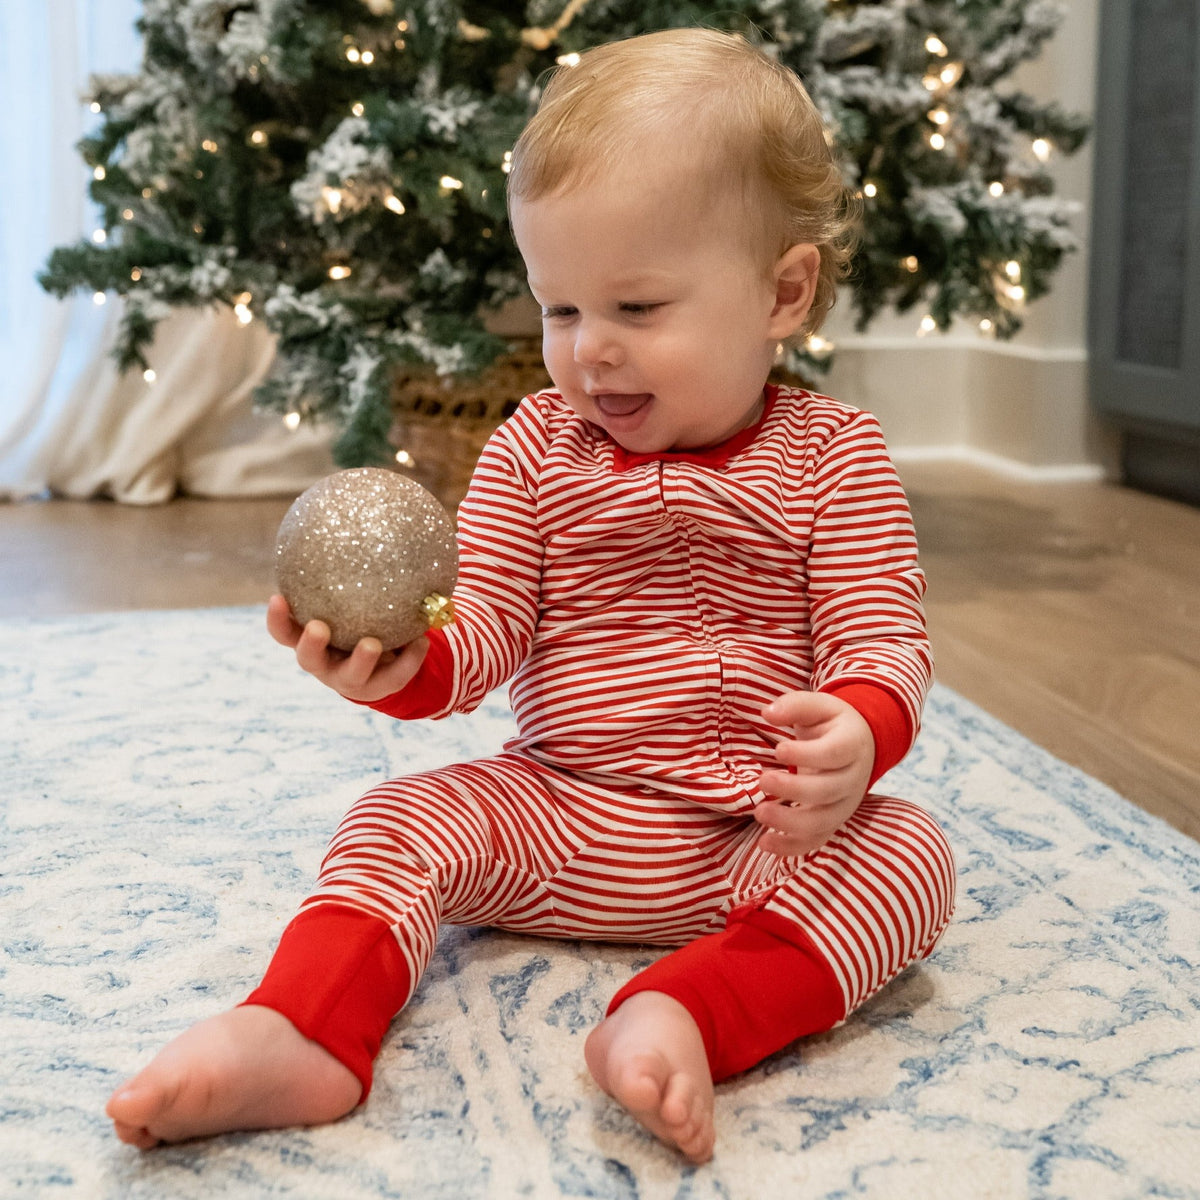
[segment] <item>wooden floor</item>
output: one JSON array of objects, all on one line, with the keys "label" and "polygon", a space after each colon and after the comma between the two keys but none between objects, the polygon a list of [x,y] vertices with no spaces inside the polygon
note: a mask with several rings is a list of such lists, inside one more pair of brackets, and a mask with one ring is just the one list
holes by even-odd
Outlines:
[{"label": "wooden floor", "polygon": [[[1103,780],[1134,802],[1200,839],[1200,510],[1113,486],[1090,484],[1027,485],[969,468],[941,464],[903,467],[920,536],[939,679],[1051,752]],[[272,549],[275,531],[288,500],[184,501],[150,509],[66,501],[0,505],[0,617],[127,609],[261,603],[272,589]]]}]

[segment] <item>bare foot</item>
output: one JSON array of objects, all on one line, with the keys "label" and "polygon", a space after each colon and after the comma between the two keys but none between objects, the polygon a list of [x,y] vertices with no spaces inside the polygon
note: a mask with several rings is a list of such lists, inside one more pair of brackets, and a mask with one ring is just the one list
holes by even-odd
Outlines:
[{"label": "bare foot", "polygon": [[712,1158],[715,1136],[713,1117],[714,1100],[713,1085],[702,1038],[694,1020],[683,1005],[663,993],[650,991],[635,993],[590,1034],[585,1045],[585,1058],[595,1082],[656,1137],[679,1148],[691,1161],[700,1163]]},{"label": "bare foot", "polygon": [[163,1048],[149,1065],[113,1093],[105,1107],[120,1140],[146,1150],[163,1141],[174,1142],[223,1132],[327,1123],[340,1118],[357,1105],[362,1089],[357,1076],[322,1047],[302,1035],[291,1022],[273,1009],[254,1005],[235,1008],[192,1027]]}]

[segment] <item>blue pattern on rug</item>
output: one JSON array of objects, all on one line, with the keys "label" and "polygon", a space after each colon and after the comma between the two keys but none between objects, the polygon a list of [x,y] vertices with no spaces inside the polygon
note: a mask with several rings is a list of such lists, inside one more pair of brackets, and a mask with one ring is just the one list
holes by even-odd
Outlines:
[{"label": "blue pattern on rug", "polygon": [[917,748],[882,786],[926,805],[948,829],[961,871],[958,915],[940,948],[835,1030],[792,1047],[717,1090],[718,1149],[712,1165],[694,1169],[648,1137],[590,1082],[581,1045],[613,991],[660,952],[647,948],[554,942],[471,928],[447,929],[417,995],[383,1044],[370,1103],[333,1127],[228,1136],[141,1154],[116,1142],[101,1109],[109,1091],[178,1031],[246,996],[312,879],[325,842],[346,806],[373,781],[494,751],[512,726],[502,695],[470,717],[406,726],[344,702],[303,675],[263,631],[259,608],[0,622],[0,697],[3,701],[0,923],[0,1196],[114,1198],[240,1196],[445,1198],[588,1197],[598,1200],[758,1200],[762,1197],[1200,1198],[1200,847],[1053,758],[946,690],[935,689]]}]

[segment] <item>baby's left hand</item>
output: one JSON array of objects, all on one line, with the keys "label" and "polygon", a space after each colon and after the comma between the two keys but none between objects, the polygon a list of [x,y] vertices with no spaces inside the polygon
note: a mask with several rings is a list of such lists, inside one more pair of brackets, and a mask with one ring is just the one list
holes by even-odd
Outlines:
[{"label": "baby's left hand", "polygon": [[761,850],[780,856],[803,855],[821,846],[856,811],[866,792],[875,756],[874,738],[866,719],[848,703],[825,693],[800,691],[787,693],[763,709],[764,718],[777,725],[792,725],[795,737],[778,742],[774,755],[784,769],[764,769],[761,780],[762,791],[777,799],[758,804],[753,817],[765,828],[757,841]]}]

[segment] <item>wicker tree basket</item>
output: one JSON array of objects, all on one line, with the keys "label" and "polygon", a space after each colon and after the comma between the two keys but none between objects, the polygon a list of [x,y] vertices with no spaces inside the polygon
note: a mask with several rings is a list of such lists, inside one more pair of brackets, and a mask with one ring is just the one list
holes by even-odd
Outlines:
[{"label": "wicker tree basket", "polygon": [[465,495],[473,469],[488,437],[517,407],[523,397],[551,384],[540,354],[540,339],[532,337],[513,338],[512,350],[475,379],[441,379],[427,372],[412,371],[398,375],[393,388],[393,424],[388,438],[397,451],[402,471],[430,490],[450,511],[455,511]]}]

